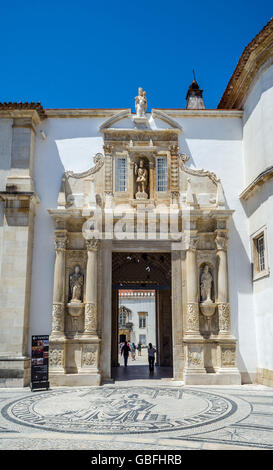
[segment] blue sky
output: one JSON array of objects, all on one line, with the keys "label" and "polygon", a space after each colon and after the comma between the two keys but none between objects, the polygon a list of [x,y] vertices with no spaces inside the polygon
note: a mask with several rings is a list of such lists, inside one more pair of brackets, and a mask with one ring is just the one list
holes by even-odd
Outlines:
[{"label": "blue sky", "polygon": [[156,1],[130,0],[124,1],[62,0],[8,1],[0,0],[0,15],[1,19],[0,38],[1,50],[0,101],[40,101],[45,108],[130,108],[134,109],[134,98],[140,85],[147,91],[148,108],[184,108],[187,89],[192,80],[193,67],[199,84],[204,91],[204,100],[207,108],[216,108],[234,69],[244,48],[273,16],[272,0],[242,0],[219,1],[214,0],[194,1],[174,0]]}]

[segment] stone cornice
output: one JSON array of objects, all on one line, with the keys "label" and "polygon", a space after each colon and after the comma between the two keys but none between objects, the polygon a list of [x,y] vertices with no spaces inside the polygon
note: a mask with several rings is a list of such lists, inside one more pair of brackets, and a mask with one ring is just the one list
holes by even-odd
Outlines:
[{"label": "stone cornice", "polygon": [[190,118],[194,117],[205,118],[240,118],[243,116],[243,112],[240,110],[233,110],[211,109],[204,109],[200,110],[194,109],[163,109],[164,113],[171,117],[184,118]]},{"label": "stone cornice", "polygon": [[7,117],[8,118],[32,118],[35,125],[39,124],[41,119],[46,118],[46,114],[44,109],[39,102],[37,103],[32,102],[30,103],[27,102],[23,103],[13,103],[9,102],[9,103],[3,102],[5,103],[0,103],[0,117],[3,118]]},{"label": "stone cornice", "polygon": [[218,105],[218,109],[242,109],[244,98],[247,92],[259,70],[269,59],[273,53],[273,17],[267,24],[246,47],[243,52],[236,67],[224,93]]},{"label": "stone cornice", "polygon": [[272,165],[258,175],[245,189],[239,196],[239,198],[243,200],[247,200],[259,186],[263,185],[266,181],[273,177],[273,165]]},{"label": "stone cornice", "polygon": [[48,118],[109,118],[114,117],[122,111],[128,111],[125,109],[46,109],[46,114]]},{"label": "stone cornice", "polygon": [[22,119],[26,119],[32,122],[32,123],[34,127],[40,124],[41,120],[41,118],[39,114],[36,110],[25,110],[13,109],[15,110],[9,109],[1,109],[0,107],[0,119],[15,119],[17,120]]}]

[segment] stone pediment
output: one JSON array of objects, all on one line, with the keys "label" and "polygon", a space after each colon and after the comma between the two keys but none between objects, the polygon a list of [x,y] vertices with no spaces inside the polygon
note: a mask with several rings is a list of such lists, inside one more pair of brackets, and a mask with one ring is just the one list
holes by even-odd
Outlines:
[{"label": "stone pediment", "polygon": [[152,109],[151,113],[147,113],[144,118],[139,118],[129,110],[123,110],[106,120],[100,127],[100,131],[104,134],[106,138],[110,136],[114,137],[118,135],[122,136],[131,135],[145,135],[152,134],[156,136],[156,134],[164,134],[169,131],[175,134],[178,134],[183,130],[179,123],[164,112],[156,109]]}]

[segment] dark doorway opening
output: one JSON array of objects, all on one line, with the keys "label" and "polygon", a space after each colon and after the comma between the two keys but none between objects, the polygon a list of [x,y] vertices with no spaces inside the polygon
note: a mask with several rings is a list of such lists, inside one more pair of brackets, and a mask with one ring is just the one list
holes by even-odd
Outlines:
[{"label": "dark doorway opening", "polygon": [[[173,362],[172,333],[171,288],[171,257],[169,253],[114,252],[112,256],[112,322],[111,355],[112,377],[116,380],[153,379],[169,378],[173,376],[172,366]],[[130,353],[127,367],[124,366],[124,362],[120,352],[120,346],[124,339],[137,345],[142,342],[141,355],[137,349],[134,356]],[[156,359],[154,371],[150,373],[148,365],[148,345],[151,341],[156,348]]]}]

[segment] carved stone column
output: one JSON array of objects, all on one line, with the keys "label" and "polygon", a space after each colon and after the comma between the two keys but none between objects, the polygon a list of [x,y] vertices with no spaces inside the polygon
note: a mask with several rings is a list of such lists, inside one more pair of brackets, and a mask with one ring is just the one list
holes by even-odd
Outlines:
[{"label": "carved stone column", "polygon": [[154,199],[155,187],[155,162],[153,161],[149,161],[149,177],[150,195],[150,199]]},{"label": "carved stone column", "polygon": [[56,254],[54,274],[53,300],[52,315],[52,327],[51,338],[63,338],[64,334],[64,290],[65,282],[64,284],[65,276],[65,253],[67,237],[66,236],[66,231],[55,231],[55,244]]},{"label": "carved stone column", "polygon": [[178,152],[179,148],[177,144],[169,145],[169,149],[171,157],[171,182],[170,186],[172,198],[172,203],[175,204],[179,202],[179,171]]},{"label": "carved stone column", "polygon": [[97,336],[97,328],[98,324],[97,317],[97,253],[99,242],[97,239],[86,240],[87,252],[86,282],[86,295],[85,314],[84,335],[93,336]]},{"label": "carved stone column", "polygon": [[188,242],[188,247],[186,257],[187,283],[187,301],[186,324],[186,335],[195,335],[200,336],[199,327],[199,315],[198,292],[198,278],[197,274],[196,251],[196,247],[198,239],[196,236],[191,236]]},{"label": "carved stone column", "polygon": [[231,333],[230,310],[230,306],[228,301],[229,297],[228,292],[228,276],[227,253],[227,236],[225,232],[218,232],[215,240],[216,242],[218,261],[218,303],[219,325],[219,335],[230,335]]},{"label": "carved stone column", "polygon": [[105,160],[105,180],[104,184],[105,202],[105,207],[107,208],[112,207],[113,189],[113,158],[112,154],[113,150],[113,146],[109,145],[110,144],[105,144],[104,146]]}]

